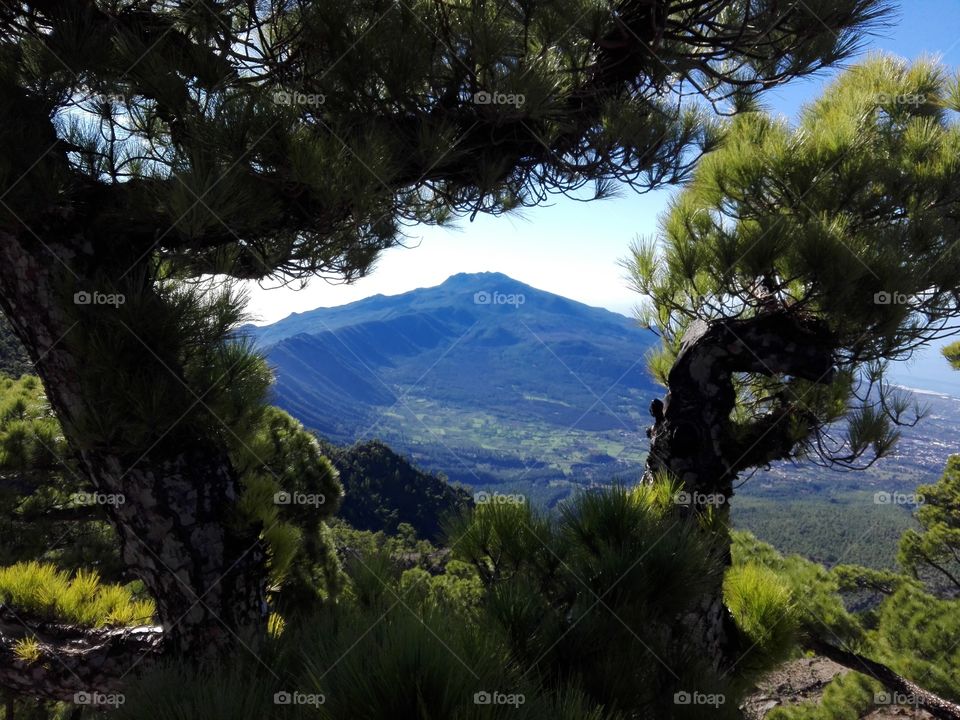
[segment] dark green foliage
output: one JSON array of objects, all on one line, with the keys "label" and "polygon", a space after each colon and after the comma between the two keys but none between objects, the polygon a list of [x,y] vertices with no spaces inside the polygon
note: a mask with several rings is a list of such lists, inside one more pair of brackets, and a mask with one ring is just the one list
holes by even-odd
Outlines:
[{"label": "dark green foliage", "polygon": [[960,636],[960,599],[945,600],[934,597],[913,583],[905,583],[883,603],[877,614],[876,626],[870,635],[878,656],[904,675],[914,679],[924,687],[955,701],[960,701],[960,645],[957,641]]},{"label": "dark green foliage", "polygon": [[520,663],[545,678],[559,677],[567,683],[576,680],[593,699],[609,708],[661,717],[693,717],[704,709],[673,704],[673,694],[682,690],[726,694],[729,703],[717,711],[717,718],[735,712],[736,683],[710,673],[688,638],[674,636],[669,629],[719,581],[722,565],[717,544],[694,522],[680,520],[660,497],[645,487],[630,491],[618,486],[611,490],[583,493],[564,506],[560,517],[552,521],[535,513],[528,505],[491,503],[478,506],[469,521],[451,526],[448,539],[455,555],[473,563],[489,590],[488,613],[508,638]]},{"label": "dark green foliage", "polygon": [[[675,704],[674,692],[724,693],[726,702],[707,708],[711,717],[737,717],[736,702],[742,686],[734,679],[720,679],[702,664],[678,620],[697,600],[697,590],[720,578],[715,546],[699,525],[675,516],[667,495],[646,489],[617,489],[580,496],[551,521],[520,504],[483,504],[451,526],[450,546],[460,559],[450,559],[440,573],[417,568],[402,570],[373,534],[354,531],[347,563],[348,582],[339,603],[309,617],[288,618],[281,636],[256,649],[264,665],[240,655],[232,668],[195,677],[173,669],[154,674],[131,690],[119,716],[165,720],[198,717],[202,707],[214,718],[306,717],[384,719],[497,718],[624,720],[629,717],[702,718],[703,706]],[[322,693],[325,701],[316,707],[270,707],[274,692]],[[485,691],[524,695],[520,706],[474,704],[474,694]],[[421,543],[409,537],[404,541],[409,551]]]},{"label": "dark green foliage", "polygon": [[[802,644],[805,637],[819,637],[833,645],[854,651],[885,664],[901,675],[944,697],[957,700],[960,686],[960,647],[956,642],[960,629],[960,599],[945,600],[930,595],[918,582],[906,575],[842,565],[830,572],[797,556],[782,557],[771,546],[758,542],[747,533],[735,533],[734,560],[740,566],[759,564],[771,570],[789,587],[799,621],[798,641]],[[852,673],[847,677],[833,681],[824,695],[821,710],[811,706],[777,710],[771,717],[786,720],[813,720],[863,717],[869,709],[884,705],[883,687],[871,678]],[[850,613],[844,604],[857,599],[863,600],[864,593],[871,596],[860,611]]]},{"label": "dark green foliage", "polygon": [[[117,242],[116,225],[122,219],[124,238],[167,259],[177,272],[193,277],[221,273],[247,278],[328,274],[356,277],[366,272],[381,249],[397,244],[403,222],[446,222],[454,211],[501,213],[588,185],[598,197],[610,195],[612,179],[629,181],[642,189],[681,179],[718,137],[701,103],[685,101],[688,76],[708,102],[736,105],[767,88],[849,57],[886,7],[876,0],[811,1],[805,14],[775,3],[723,7],[705,1],[659,17],[645,4],[617,9],[584,0],[453,4],[353,0],[271,5],[228,1],[213,14],[200,3],[146,6],[130,2],[92,2],[64,14],[34,2],[0,17],[4,40],[0,76],[8,87],[0,121],[0,181],[17,182],[6,203],[29,220],[62,188],[118,188],[84,230],[101,245]],[[474,102],[478,91],[525,96],[520,105]],[[57,131],[66,143],[40,162],[35,157]]]},{"label": "dark green foliage", "polygon": [[957,83],[940,64],[923,60],[911,64],[888,57],[875,57],[842,74],[817,101],[805,106],[795,126],[762,112],[740,114],[729,124],[723,145],[699,165],[692,183],[672,201],[657,238],[637,242],[627,265],[637,290],[648,296],[640,318],[663,335],[663,351],[652,360],[652,371],[664,383],[685,332],[696,320],[782,318],[816,329],[815,337],[829,350],[826,368],[804,379],[793,372],[772,369],[768,358],[759,369],[734,377],[737,404],[731,419],[734,432],[776,419],[792,456],[808,454],[821,461],[849,466],[889,453],[898,436],[896,425],[913,420],[909,399],[886,383],[886,363],[907,357],[916,348],[951,331],[960,316],[956,287],[960,284],[960,229],[955,212],[960,199],[960,131]]},{"label": "dark green foliage", "polygon": [[325,522],[336,512],[342,493],[336,470],[324,454],[318,441],[287,413],[275,407],[264,407],[256,422],[230,442],[232,459],[243,480],[244,494],[240,502],[240,512],[244,520],[260,522],[269,551],[270,577],[276,591],[274,601],[279,612],[302,612],[336,595],[342,584],[341,572],[335,556],[333,542]]},{"label": "dark green foliage", "polygon": [[337,468],[344,491],[344,498],[338,515],[356,529],[395,533],[400,524],[405,523],[412,526],[420,538],[437,540],[444,517],[461,511],[473,502],[470,495],[462,488],[448,484],[445,478],[420,470],[380,441],[370,441],[347,448],[340,448],[324,443],[323,450]]},{"label": "dark green foliage", "polygon": [[[96,498],[108,498],[85,482],[36,376],[25,376],[16,381],[0,376],[0,491],[0,566],[32,559],[50,561],[67,570],[95,567],[106,580],[129,579],[123,569],[115,530],[108,524],[103,503]],[[260,522],[268,549],[275,604],[284,611],[302,610],[337,593],[343,580],[324,521],[335,512],[342,492],[336,470],[322,454],[318,442],[299,423],[279,409],[268,406],[235,425],[228,445],[244,484],[244,494],[233,522]],[[293,502],[277,504],[275,495],[281,492],[289,493]],[[295,502],[304,497],[317,498],[317,503]],[[219,408],[226,417],[230,407]]]},{"label": "dark green foliage", "polygon": [[[794,477],[790,474],[782,485],[784,493],[754,493],[758,486],[749,482],[733,500],[731,513],[735,528],[750,532],[788,556],[796,554],[828,567],[841,563],[851,563],[879,569],[896,567],[897,547],[903,532],[917,526],[907,507],[890,504],[875,504],[874,499],[875,487],[888,487],[874,479],[865,478],[862,486],[872,489],[849,491],[836,485],[843,480],[829,475],[814,491],[796,481],[802,482],[805,476]],[[791,485],[801,491],[791,495]],[[790,467],[785,472],[794,473],[797,469]]]},{"label": "dark green foliage", "polygon": [[770,545],[759,541],[747,532],[734,532],[733,537],[733,560],[736,565],[761,565],[772,570],[789,589],[792,601],[791,616],[783,619],[797,624],[797,640],[801,641],[804,634],[818,636],[825,634],[834,642],[841,642],[853,648],[859,647],[863,640],[863,629],[856,618],[848,612],[838,592],[840,583],[830,572],[821,566],[797,555],[783,557]]},{"label": "dark green foliage", "polygon": [[[511,662],[508,649],[493,632],[481,633],[455,616],[413,612],[384,590],[384,605],[343,609],[336,615],[325,614],[302,624],[288,626],[280,640],[258,649],[261,664],[247,654],[237,657],[231,667],[197,674],[173,666],[148,676],[129,692],[127,702],[116,714],[119,719],[184,720],[198,718],[244,720],[318,718],[323,719],[404,720],[482,720],[487,718],[529,720],[618,720],[622,717],[598,709],[574,689],[559,697],[544,693]],[[522,705],[475,705],[474,695],[484,691],[523,695]],[[312,697],[315,704],[275,704],[277,693]]]},{"label": "dark green foliage", "polygon": [[[141,456],[145,448],[161,449],[203,440],[234,444],[265,406],[271,374],[261,355],[235,337],[235,327],[248,318],[244,313],[245,296],[229,285],[176,283],[159,268],[150,273],[132,273],[116,284],[103,279],[99,286],[106,292],[124,294],[125,302],[107,311],[96,305],[70,305],[78,325],[62,342],[85,360],[79,380],[91,399],[88,412],[72,419],[74,441],[84,446],[109,447],[112,451],[131,455],[131,461]],[[145,327],[130,331],[149,317]]]},{"label": "dark green foliage", "polygon": [[96,567],[105,579],[115,582],[124,576],[113,529],[107,524],[104,505],[96,502],[91,496],[93,489],[83,478],[37,377],[26,375],[15,381],[0,375],[0,519],[0,566],[30,560],[53,562],[65,570]]},{"label": "dark green foliage", "polygon": [[834,680],[826,687],[820,704],[809,703],[787,708],[776,708],[767,716],[767,720],[859,720],[874,707],[874,699],[882,687],[878,682],[873,681],[858,673],[850,673]]},{"label": "dark green foliage", "polygon": [[921,529],[905,531],[900,544],[899,562],[914,575],[946,587],[951,594],[960,596],[960,455],[953,455],[949,459],[940,480],[935,485],[921,485],[916,490],[923,500],[916,514]]}]

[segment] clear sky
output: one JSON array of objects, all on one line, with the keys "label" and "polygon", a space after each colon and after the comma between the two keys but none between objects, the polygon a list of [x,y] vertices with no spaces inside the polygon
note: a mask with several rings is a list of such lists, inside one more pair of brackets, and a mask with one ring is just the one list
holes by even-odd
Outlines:
[{"label": "clear sky", "polygon": [[[635,236],[654,234],[658,217],[675,187],[641,195],[626,190],[617,198],[585,204],[559,197],[550,205],[526,210],[520,215],[460,221],[455,229],[413,228],[410,232],[412,249],[397,248],[384,252],[373,273],[349,286],[314,281],[304,290],[281,289],[263,290],[252,284],[250,310],[263,322],[273,322],[292,313],[324,306],[336,306],[379,293],[390,295],[439,284],[452,274],[463,272],[500,271],[530,285],[594,305],[629,314],[637,299],[627,287],[617,263]],[[890,26],[882,29],[867,41],[864,52],[889,52],[908,59],[936,55],[949,67],[960,68],[960,0],[916,0],[900,4]],[[832,70],[786,86],[763,97],[769,110],[794,118],[802,104],[816,97],[838,70]],[[937,372],[940,361],[931,361],[927,372]]]}]

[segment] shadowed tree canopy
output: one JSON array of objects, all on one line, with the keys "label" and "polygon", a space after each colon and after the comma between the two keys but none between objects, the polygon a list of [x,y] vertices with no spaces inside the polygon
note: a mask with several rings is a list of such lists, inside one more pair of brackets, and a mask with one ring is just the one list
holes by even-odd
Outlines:
[{"label": "shadowed tree canopy", "polygon": [[[444,223],[459,213],[502,213],[561,192],[586,198],[606,196],[620,182],[641,190],[684,179],[701,154],[714,148],[719,137],[712,110],[737,111],[762,90],[846,58],[885,10],[882,0],[810,0],[801,4],[774,2],[546,1],[396,2],[384,0],[241,2],[237,0],[30,0],[0,6],[0,305],[30,356],[81,470],[98,492],[125,494],[127,503],[107,508],[125,562],[155,599],[165,647],[195,658],[231,648],[240,630],[262,631],[267,617],[272,507],[262,484],[259,507],[242,507],[243,477],[257,471],[271,479],[270,433],[257,439],[244,431],[270,421],[263,405],[268,376],[260,358],[233,340],[243,306],[236,296],[189,284],[207,274],[285,282],[320,275],[350,280],[366,273],[379,252],[402,241],[405,223]],[[37,677],[35,693],[70,698],[77,681],[52,675],[47,686]],[[112,663],[86,679],[95,687],[124,666],[125,647],[107,648]],[[308,476],[334,484],[320,456],[313,453]],[[293,439],[278,420],[275,437]]]},{"label": "shadowed tree canopy", "polygon": [[636,243],[627,265],[637,290],[651,296],[640,317],[663,336],[663,349],[652,361],[653,371],[670,392],[653,428],[649,469],[672,471],[693,490],[731,494],[738,473],[778,460],[805,457],[831,465],[853,467],[889,453],[897,438],[897,425],[916,420],[910,401],[886,381],[888,362],[909,358],[917,347],[957,330],[960,309],[960,127],[960,82],[942,66],[925,60],[911,65],[889,57],[876,57],[844,74],[821,98],[804,109],[795,127],[761,112],[741,114],[731,122],[723,147],[702,161],[689,187],[672,203],[657,238]]},{"label": "shadowed tree canopy", "polygon": [[340,2],[112,2],[48,0],[22,3],[2,10],[5,158],[0,170],[10,186],[3,220],[16,228],[50,210],[51,191],[68,192],[74,222],[82,222],[96,249],[117,242],[117,226],[123,226],[123,247],[133,260],[153,251],[186,275],[221,272],[244,278],[325,273],[352,277],[365,271],[379,250],[397,243],[402,222],[443,222],[455,211],[497,213],[591,184],[600,197],[610,192],[612,179],[646,188],[683,179],[700,152],[713,146],[716,136],[703,110],[706,102],[728,110],[757,91],[837,61],[854,50],[864,26],[878,17],[882,4],[873,0],[814,1],[805,4],[692,2],[673,10],[667,2],[398,2],[379,0]]}]

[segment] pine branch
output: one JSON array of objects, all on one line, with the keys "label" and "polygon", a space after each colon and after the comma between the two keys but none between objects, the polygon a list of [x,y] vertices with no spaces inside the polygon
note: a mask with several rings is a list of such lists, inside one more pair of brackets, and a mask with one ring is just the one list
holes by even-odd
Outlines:
[{"label": "pine branch", "polygon": [[810,649],[845,667],[872,677],[880,682],[891,691],[911,698],[916,705],[940,720],[960,720],[960,705],[936,695],[897,673],[888,666],[853,652],[839,648],[818,638],[812,638],[808,642]]}]

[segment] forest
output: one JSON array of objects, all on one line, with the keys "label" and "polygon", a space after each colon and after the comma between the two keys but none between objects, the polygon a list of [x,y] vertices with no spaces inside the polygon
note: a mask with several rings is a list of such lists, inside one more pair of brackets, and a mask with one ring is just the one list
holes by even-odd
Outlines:
[{"label": "forest", "polygon": [[[924,422],[925,407],[890,378],[890,367],[960,331],[960,72],[935,56],[911,60],[861,50],[900,16],[885,0],[727,1],[614,0],[25,0],[0,6],[0,680],[3,720],[352,718],[591,720],[741,718],[766,676],[789,663],[821,657],[839,668],[815,702],[774,702],[764,713],[769,720],[886,717],[960,719],[960,454],[950,457],[937,481],[913,488],[893,567],[787,555],[732,524],[734,495],[757,472],[781,461],[861,473],[896,452],[903,430]],[[671,196],[653,234],[624,244],[621,268],[637,300],[637,320],[657,341],[642,357],[660,396],[649,398],[646,460],[633,481],[586,482],[550,509],[514,492],[470,491],[420,468],[382,442],[333,445],[272,402],[276,371],[242,330],[251,320],[249,283],[356,282],[416,227],[447,227],[482,216],[515,216],[564,198],[590,203],[667,189]],[[781,87],[831,72],[831,81],[791,119],[765,105]],[[945,348],[942,367],[960,371],[960,342]]]}]

